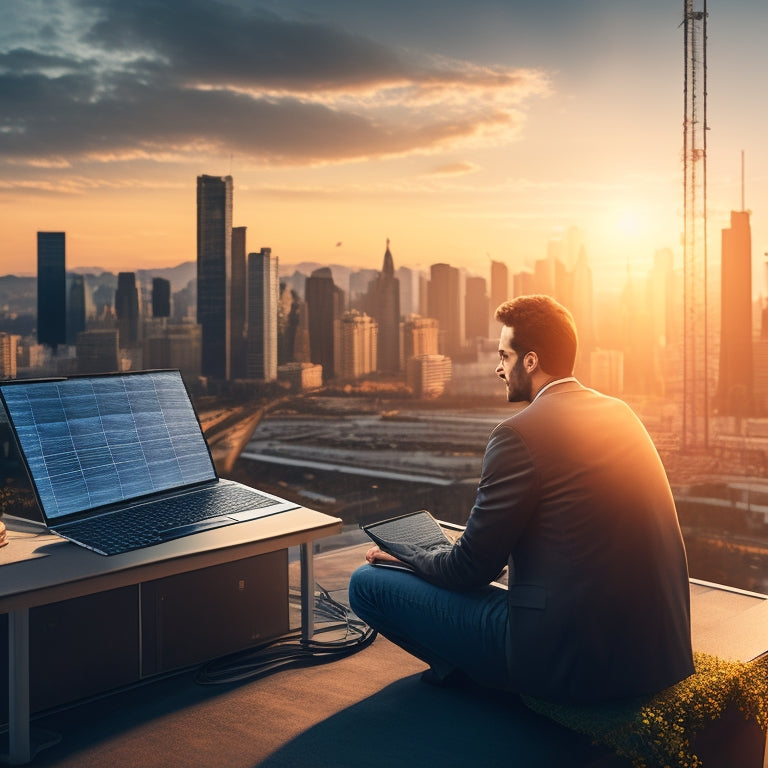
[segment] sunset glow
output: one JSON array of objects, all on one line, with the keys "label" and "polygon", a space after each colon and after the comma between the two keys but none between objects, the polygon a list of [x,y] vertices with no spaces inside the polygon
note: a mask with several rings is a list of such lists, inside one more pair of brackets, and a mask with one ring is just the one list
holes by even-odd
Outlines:
[{"label": "sunset glow", "polygon": [[[283,264],[315,261],[377,268],[388,236],[397,266],[426,266],[443,260],[485,276],[490,259],[503,260],[516,272],[545,256],[548,242],[572,226],[580,227],[598,286],[619,289],[628,261],[645,269],[658,248],[672,248],[681,267],[683,55],[680,6],[665,1],[534,5],[496,0],[357,4],[341,0],[326,3],[158,0],[148,6],[118,0],[32,0],[4,4],[0,46],[0,159],[1,273],[35,274],[35,233],[40,230],[67,231],[67,268],[90,266],[119,270],[168,266],[195,259],[195,179],[198,174],[233,175],[235,226],[248,226],[248,250],[270,246]],[[764,292],[761,255],[768,247],[765,222],[767,152],[757,109],[762,42],[756,31],[768,10],[743,0],[709,10],[709,211],[714,244],[741,200],[740,151],[746,154],[746,207],[752,210],[756,292]]]}]

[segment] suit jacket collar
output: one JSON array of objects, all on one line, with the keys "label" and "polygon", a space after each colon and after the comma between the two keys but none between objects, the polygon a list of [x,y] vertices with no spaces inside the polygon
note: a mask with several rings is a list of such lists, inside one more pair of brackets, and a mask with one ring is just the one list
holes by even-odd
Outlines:
[{"label": "suit jacket collar", "polygon": [[554,380],[543,386],[536,394],[531,402],[531,404],[537,400],[540,395],[547,391],[551,388],[561,384],[568,383],[575,383],[581,386],[576,378],[572,376]]}]

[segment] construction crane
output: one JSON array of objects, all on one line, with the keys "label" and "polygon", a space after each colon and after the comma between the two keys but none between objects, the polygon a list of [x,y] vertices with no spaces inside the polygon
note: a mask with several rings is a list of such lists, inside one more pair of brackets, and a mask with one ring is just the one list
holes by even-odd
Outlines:
[{"label": "construction crane", "polygon": [[685,70],[684,89],[685,94],[683,159],[684,171],[684,275],[683,369],[683,449],[707,449],[709,441],[709,363],[707,351],[708,339],[707,232],[707,113],[706,109],[707,77],[706,49],[707,45],[707,19],[706,0],[685,0],[683,17]]}]

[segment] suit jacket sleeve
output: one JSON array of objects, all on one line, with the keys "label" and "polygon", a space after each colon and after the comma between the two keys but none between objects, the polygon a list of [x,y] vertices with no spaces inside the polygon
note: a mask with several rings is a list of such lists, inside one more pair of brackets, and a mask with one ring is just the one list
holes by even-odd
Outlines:
[{"label": "suit jacket sleeve", "polygon": [[507,424],[501,424],[493,431],[486,449],[477,496],[464,533],[453,547],[431,552],[414,545],[404,545],[389,548],[391,553],[410,565],[420,576],[437,585],[453,589],[471,588],[487,584],[496,578],[503,568],[532,515],[536,505],[537,489],[536,475],[529,451],[519,434]]}]

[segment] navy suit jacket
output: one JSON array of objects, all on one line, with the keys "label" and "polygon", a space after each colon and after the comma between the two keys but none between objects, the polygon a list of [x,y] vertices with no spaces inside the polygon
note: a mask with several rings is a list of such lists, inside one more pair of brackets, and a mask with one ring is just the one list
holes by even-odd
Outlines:
[{"label": "navy suit jacket", "polygon": [[694,673],[690,636],[690,597],[686,554],[667,477],[654,445],[640,421],[625,403],[586,388],[575,381],[563,381],[545,390],[531,404],[497,426],[489,438],[476,499],[464,533],[452,550],[431,553],[410,546],[393,552],[412,565],[422,577],[440,586],[461,590],[490,583],[507,564],[509,568],[508,686],[514,690],[554,701],[587,702],[654,693]]}]

